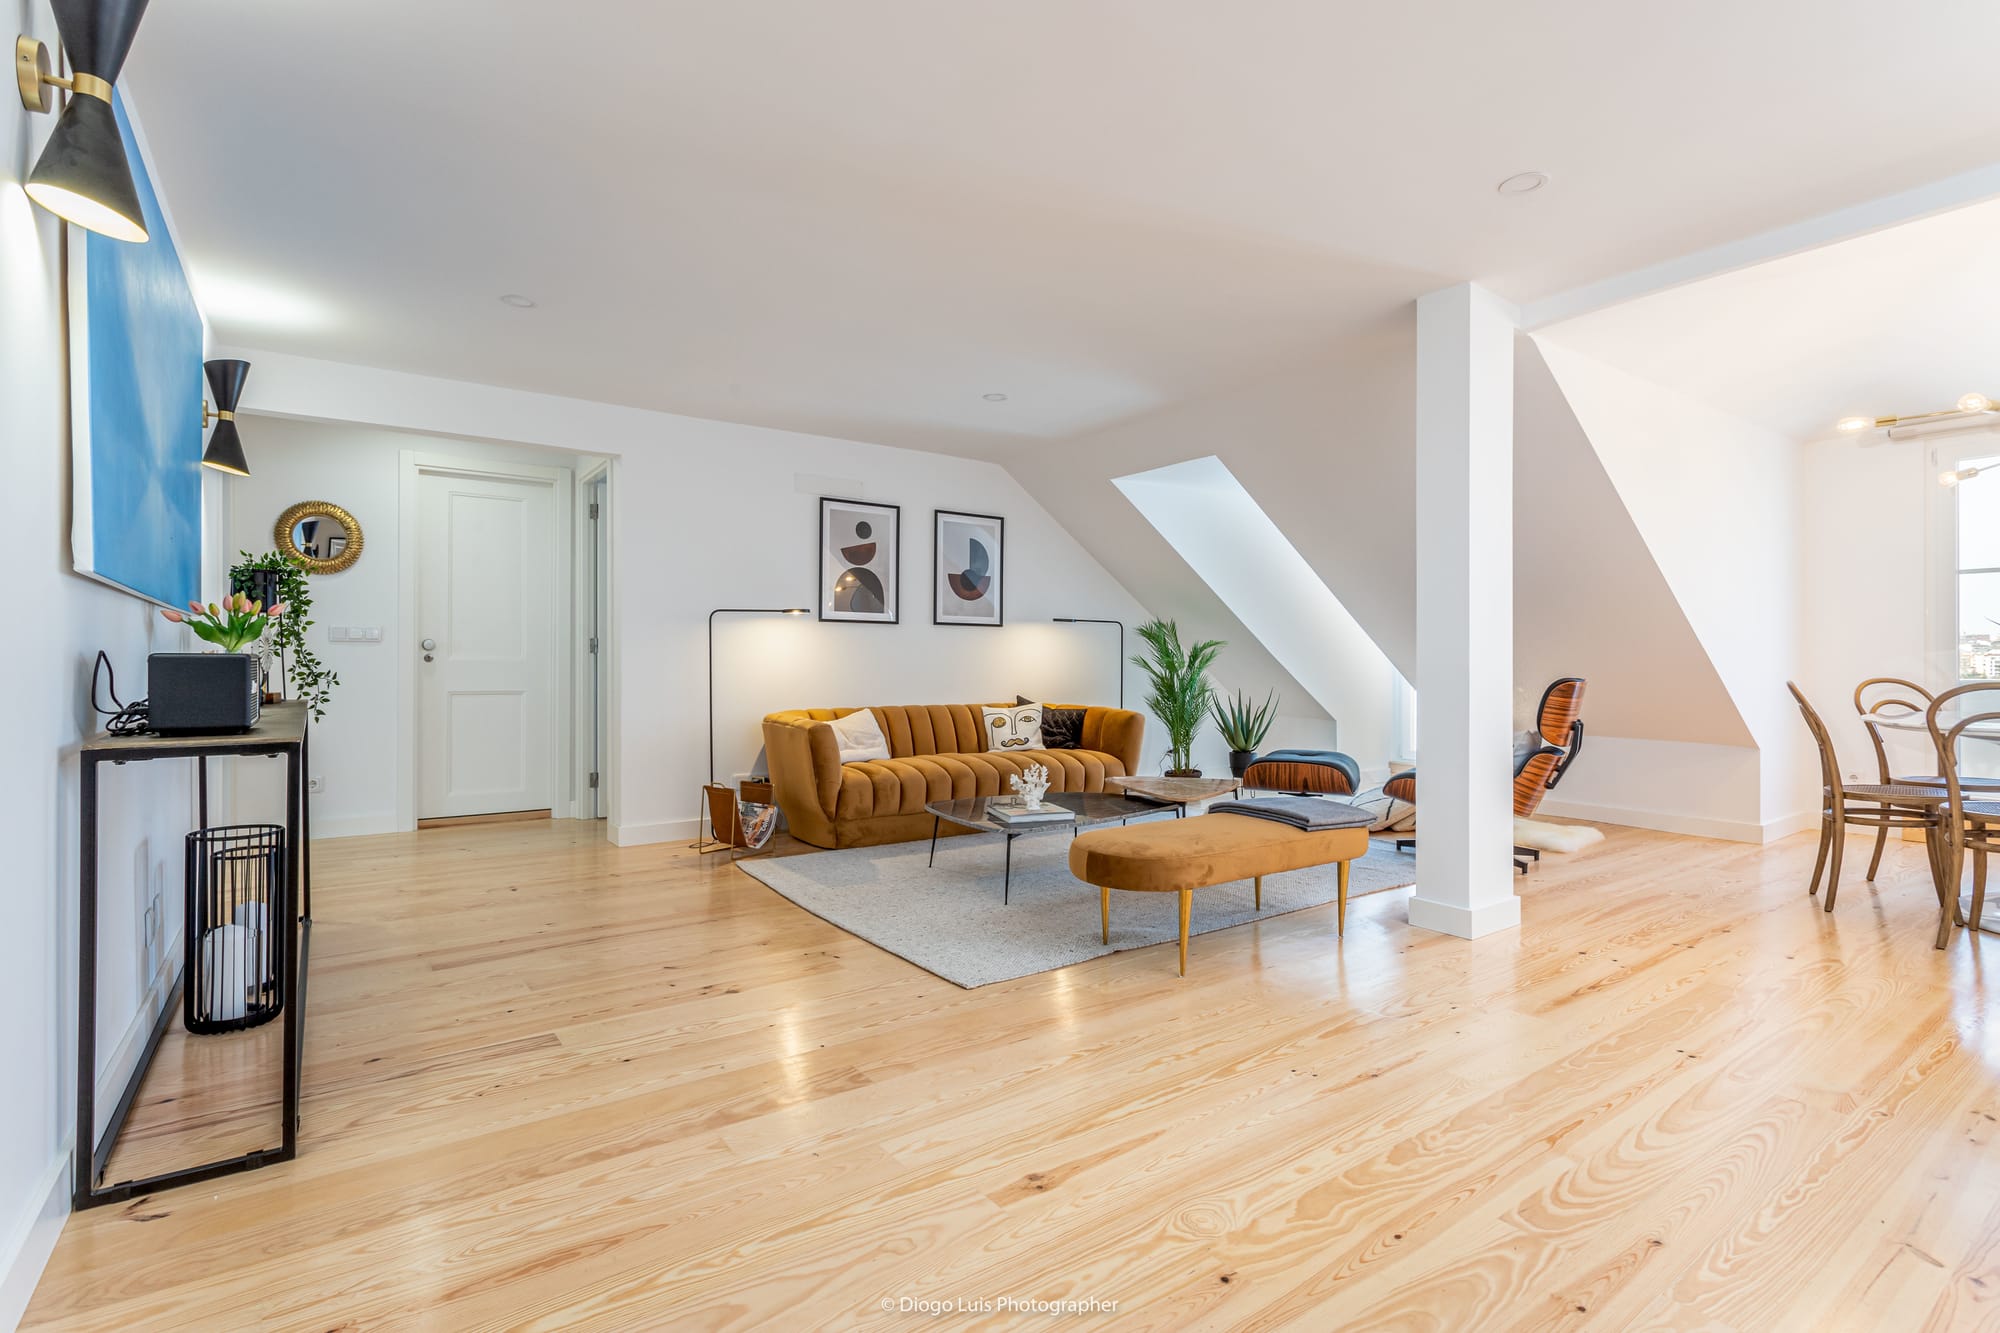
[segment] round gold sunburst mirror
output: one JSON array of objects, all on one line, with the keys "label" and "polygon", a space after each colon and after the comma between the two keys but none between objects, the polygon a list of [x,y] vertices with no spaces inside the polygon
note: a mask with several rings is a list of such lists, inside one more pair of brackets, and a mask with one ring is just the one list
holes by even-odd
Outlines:
[{"label": "round gold sunburst mirror", "polygon": [[322,501],[306,501],[291,506],[282,513],[274,527],[274,540],[279,551],[315,574],[330,574],[347,570],[359,559],[364,541],[361,526],[349,512],[337,505]]}]

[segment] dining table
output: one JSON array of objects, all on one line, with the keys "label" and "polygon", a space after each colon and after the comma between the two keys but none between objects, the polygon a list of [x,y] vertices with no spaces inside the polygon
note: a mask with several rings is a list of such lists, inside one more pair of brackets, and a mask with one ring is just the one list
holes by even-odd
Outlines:
[{"label": "dining table", "polygon": [[[1960,786],[1969,799],[2000,800],[2000,750],[1987,750],[1982,744],[1979,751],[1961,751],[1960,760],[1987,761],[1979,767],[1991,767],[1992,773],[1966,772],[1961,767]],[[1898,711],[1866,714],[1864,721],[1872,726],[1929,736],[1929,724],[1925,710]],[[1973,721],[1960,734],[1959,739],[2000,745],[2000,716]],[[1993,922],[1972,922],[1970,893],[1960,893],[1960,912],[1966,923],[1988,933],[2000,935],[2000,910]],[[1946,707],[1938,711],[1937,721],[1940,733],[1948,733],[1967,716],[1961,709]],[[1944,785],[1945,779],[1898,776],[1903,782]],[[1980,704],[1974,706],[1984,713],[1991,705]]]}]

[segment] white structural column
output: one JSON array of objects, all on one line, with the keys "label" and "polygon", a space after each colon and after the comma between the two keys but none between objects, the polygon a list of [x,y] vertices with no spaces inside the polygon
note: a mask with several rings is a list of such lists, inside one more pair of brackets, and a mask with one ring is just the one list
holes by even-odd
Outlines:
[{"label": "white structural column", "polygon": [[1429,294],[1417,302],[1416,508],[1417,675],[1421,804],[1417,883],[1407,915],[1411,925],[1470,939],[1518,926],[1520,907],[1513,886],[1511,769],[1513,625],[1513,310],[1486,290],[1469,283]]}]

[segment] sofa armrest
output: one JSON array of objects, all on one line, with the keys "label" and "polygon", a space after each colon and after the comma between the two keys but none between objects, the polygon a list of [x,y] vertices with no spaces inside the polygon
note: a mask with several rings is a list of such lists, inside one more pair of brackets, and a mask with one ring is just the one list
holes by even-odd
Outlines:
[{"label": "sofa armrest", "polygon": [[1127,775],[1138,775],[1144,746],[1145,715],[1137,711],[1104,707],[1086,708],[1083,733],[1083,747],[1112,755],[1121,762]]},{"label": "sofa armrest", "polygon": [[763,723],[765,747],[775,798],[794,834],[807,842],[823,846],[832,846],[832,824],[841,778],[838,743],[831,726],[802,712],[768,714]]}]

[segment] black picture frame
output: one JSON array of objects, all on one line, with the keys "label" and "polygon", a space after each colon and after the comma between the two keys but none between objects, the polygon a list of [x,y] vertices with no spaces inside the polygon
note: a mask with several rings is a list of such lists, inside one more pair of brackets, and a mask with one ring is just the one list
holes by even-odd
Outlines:
[{"label": "black picture frame", "polygon": [[[837,623],[892,624],[900,623],[900,505],[824,496],[819,501],[817,619]],[[873,529],[860,536],[869,546],[886,546],[886,550],[874,551],[866,561],[833,561],[834,568],[830,574],[829,556],[835,554],[836,525],[848,522],[842,515],[853,515],[855,522],[872,525],[887,520],[890,534],[885,542]],[[839,610],[835,605],[842,592],[836,585],[849,574],[872,575],[879,585],[884,608],[880,611]]]},{"label": "black picture frame", "polygon": [[[1005,548],[1005,517],[939,509],[933,511],[933,552],[932,579],[933,625],[1003,628],[1005,622],[1004,600],[1007,574]],[[990,526],[995,546],[992,574],[993,617],[989,619],[945,615],[950,578],[963,571],[946,571],[944,557],[944,524],[949,519]]]}]

